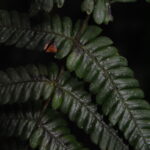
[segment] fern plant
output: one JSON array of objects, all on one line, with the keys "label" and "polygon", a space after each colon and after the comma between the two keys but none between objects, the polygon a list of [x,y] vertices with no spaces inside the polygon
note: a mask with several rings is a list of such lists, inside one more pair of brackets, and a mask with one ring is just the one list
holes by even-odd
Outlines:
[{"label": "fern plant", "polygon": [[150,150],[150,105],[144,98],[144,93],[140,88],[139,83],[134,77],[133,71],[129,68],[127,60],[119,54],[118,50],[113,45],[113,41],[102,34],[102,28],[98,25],[90,25],[89,21],[91,16],[97,24],[107,23],[112,20],[112,15],[110,9],[110,5],[114,2],[132,2],[133,0],[116,0],[111,1],[105,0],[80,0],[81,10],[86,13],[85,18],[74,21],[69,17],[60,15],[58,9],[66,5],[66,3],[71,4],[71,1],[59,0],[34,0],[25,2],[29,4],[26,12],[13,11],[0,9],[0,42],[2,47],[12,46],[19,50],[32,50],[49,58],[48,64],[37,63],[25,65],[12,66],[6,69],[0,71],[0,142],[1,140],[0,148],[3,150],[11,149],[26,150],[38,149],[36,150],[88,150],[92,149],[109,150]]}]

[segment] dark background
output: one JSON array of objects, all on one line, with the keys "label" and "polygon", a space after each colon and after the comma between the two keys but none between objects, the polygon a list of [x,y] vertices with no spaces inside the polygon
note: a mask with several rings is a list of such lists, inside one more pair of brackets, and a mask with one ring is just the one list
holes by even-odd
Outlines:
[{"label": "dark background", "polygon": [[[144,0],[140,0],[135,3],[116,3],[112,5],[112,13],[114,17],[114,21],[106,25],[102,25],[103,31],[103,35],[107,35],[114,41],[115,45],[119,50],[120,53],[128,59],[129,65],[135,72],[135,76],[140,82],[140,84],[144,91],[147,99],[150,101],[150,91],[149,93],[150,85],[150,52],[149,54],[150,48],[150,3],[146,3]],[[23,65],[31,63],[42,62],[48,62],[50,58],[47,55],[32,51],[23,50],[17,49],[13,47],[4,47],[2,44],[0,47],[1,51],[0,56],[0,69],[4,69],[8,67],[14,67],[19,65]],[[79,18],[83,18],[86,16],[80,12],[80,0],[68,0],[63,8],[64,9],[55,10],[62,15],[71,16],[75,22]],[[17,10],[21,12],[26,12],[29,7],[29,1],[25,0],[0,0],[0,8],[10,10]],[[90,23],[94,24],[91,18]]]}]

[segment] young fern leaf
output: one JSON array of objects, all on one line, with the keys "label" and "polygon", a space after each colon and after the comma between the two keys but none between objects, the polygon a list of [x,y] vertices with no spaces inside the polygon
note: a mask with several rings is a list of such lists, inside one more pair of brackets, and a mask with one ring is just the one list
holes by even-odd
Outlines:
[{"label": "young fern leaf", "polygon": [[22,140],[29,141],[29,144],[32,149],[38,148],[40,150],[45,150],[48,148],[49,150],[53,150],[57,149],[62,150],[89,150],[85,148],[81,145],[81,144],[77,142],[75,137],[71,134],[66,122],[66,121],[61,118],[57,113],[53,111],[49,111],[42,117],[40,121],[39,122],[40,112],[36,111],[34,112],[27,111],[29,112],[16,111],[18,112],[1,113],[0,116],[0,129],[2,130],[0,136],[7,137],[18,137],[22,139]]},{"label": "young fern leaf", "polygon": [[[8,77],[14,80],[7,82],[7,78],[2,77],[4,84],[1,84],[2,91],[6,91],[7,95],[2,93],[1,92],[0,98],[1,96],[4,102],[8,94],[10,95],[9,100],[7,97],[7,104],[15,102],[21,102],[20,98],[24,99],[24,96],[28,95],[26,101],[31,99],[36,100],[41,100],[41,96],[47,93],[52,102],[51,103],[53,109],[60,109],[63,113],[67,114],[70,119],[76,123],[78,127],[82,129],[88,134],[89,134],[92,140],[96,144],[98,144],[101,149],[106,150],[128,150],[128,148],[123,142],[117,135],[115,131],[104,122],[102,118],[97,112],[96,107],[91,102],[91,97],[83,88],[83,84],[76,79],[72,78],[69,72],[65,72],[59,71],[58,67],[54,64],[49,67],[38,65],[40,66],[34,66],[27,67],[23,70],[22,68],[14,69],[15,73],[10,75],[10,72],[12,72],[12,69],[7,70],[7,75],[5,72],[5,76],[8,75],[10,76]],[[46,88],[46,90],[43,90],[45,86],[48,86],[49,83],[51,88]],[[22,77],[19,77],[20,74],[17,74],[17,71],[22,73]],[[33,85],[31,89],[28,86],[31,82]],[[28,76],[31,76],[31,74],[33,78],[29,80]],[[21,91],[15,90],[20,87]],[[19,81],[13,79],[17,79],[16,76],[18,76]],[[40,84],[36,85],[36,81]],[[13,95],[17,95],[17,97],[13,97]],[[3,101],[1,99],[0,103]],[[32,80],[35,81],[32,83]],[[48,98],[46,95],[46,99]],[[26,68],[26,73],[25,71]]]}]

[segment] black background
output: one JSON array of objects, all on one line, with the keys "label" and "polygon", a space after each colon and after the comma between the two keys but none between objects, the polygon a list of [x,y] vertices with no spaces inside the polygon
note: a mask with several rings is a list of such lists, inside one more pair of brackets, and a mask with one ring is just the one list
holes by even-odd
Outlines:
[{"label": "black background", "polygon": [[[149,54],[150,48],[150,4],[144,1],[140,0],[134,3],[116,3],[112,5],[112,13],[114,17],[114,21],[106,25],[102,25],[103,31],[102,35],[107,35],[114,41],[114,45],[119,49],[120,54],[124,56],[128,59],[129,65],[135,72],[135,76],[140,82],[140,84],[145,93],[147,99],[150,101],[150,91],[149,93],[150,85],[150,52]],[[11,47],[6,47],[2,45],[0,47],[1,50],[0,55],[0,69],[4,69],[8,67],[13,67],[26,64],[40,62],[45,62],[45,63],[49,61],[49,55],[47,55],[33,51],[22,50]],[[58,10],[57,8],[53,9],[63,16],[70,16],[74,21],[80,18],[84,18],[85,14],[81,13],[80,8],[80,0],[67,0],[64,7]],[[21,12],[26,12],[29,7],[29,1],[25,0],[0,0],[0,8],[10,10],[17,10]],[[94,24],[91,18],[90,24]]]}]

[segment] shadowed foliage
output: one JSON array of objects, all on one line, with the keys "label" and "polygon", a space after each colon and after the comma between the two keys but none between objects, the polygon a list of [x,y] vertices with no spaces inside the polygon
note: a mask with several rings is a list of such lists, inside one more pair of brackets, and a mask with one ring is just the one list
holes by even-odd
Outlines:
[{"label": "shadowed foliage", "polygon": [[[30,50],[40,52],[51,57],[48,64],[30,64],[25,66],[11,67],[4,70],[0,71],[0,105],[1,109],[0,118],[0,139],[3,143],[0,147],[4,150],[10,149],[27,150],[37,149],[42,150],[84,150],[93,149],[93,147],[88,147],[82,138],[86,136],[89,141],[96,145],[96,148],[102,150],[127,150],[131,149],[140,150],[150,150],[150,105],[144,98],[144,93],[140,88],[139,83],[134,77],[134,73],[128,66],[127,60],[119,54],[118,50],[113,45],[113,41],[102,34],[102,28],[97,25],[90,25],[89,20],[91,15],[97,24],[107,23],[112,20],[112,15],[110,11],[111,4],[115,2],[131,2],[134,0],[115,0],[111,1],[103,0],[86,0],[80,1],[81,10],[87,14],[85,19],[74,21],[69,17],[63,17],[60,13],[56,14],[58,9],[64,6],[69,1],[61,0],[32,0],[30,4],[30,10],[24,14],[17,11],[0,10],[0,44],[4,46],[11,46],[20,50]],[[82,130],[80,140],[77,134],[73,132],[69,124],[74,124],[77,130]],[[8,141],[11,145],[7,145]]]}]

